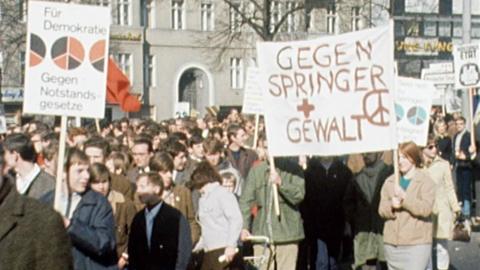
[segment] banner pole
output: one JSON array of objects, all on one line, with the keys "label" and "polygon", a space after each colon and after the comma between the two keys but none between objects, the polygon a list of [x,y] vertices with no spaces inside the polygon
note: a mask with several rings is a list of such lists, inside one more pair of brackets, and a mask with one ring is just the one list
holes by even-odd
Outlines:
[{"label": "banner pole", "polygon": [[66,145],[67,118],[67,116],[63,115],[61,117],[61,125],[60,138],[58,155],[57,159],[58,161],[56,171],[56,183],[55,187],[54,208],[55,210],[63,215],[60,208],[60,203],[61,195],[64,190],[63,179],[63,173]]},{"label": "banner pole", "polygon": [[[278,196],[278,188],[276,184],[272,184],[272,188],[274,203],[274,208],[276,216],[279,217],[280,215],[279,203]],[[269,155],[270,169],[271,173],[272,172],[276,170],[275,166],[274,159],[273,157]]]},{"label": "banner pole", "polygon": [[258,112],[255,116],[255,127],[254,138],[252,148],[253,149],[255,150],[257,146],[258,136],[259,119],[259,115]]},{"label": "banner pole", "polygon": [[398,149],[394,149],[393,151],[394,175],[394,181],[396,186],[399,186],[400,173],[399,172],[399,164]]},{"label": "banner pole", "polygon": [[101,130],[100,127],[99,119],[97,118],[95,118],[95,122],[97,131],[100,135]]},{"label": "banner pole", "polygon": [[[475,136],[475,132],[474,113],[475,115],[473,103],[474,103],[474,88],[469,88],[469,93],[470,99],[469,97],[470,116],[470,131],[471,146],[474,148],[476,148]],[[473,158],[474,158],[473,154],[472,157]]]}]

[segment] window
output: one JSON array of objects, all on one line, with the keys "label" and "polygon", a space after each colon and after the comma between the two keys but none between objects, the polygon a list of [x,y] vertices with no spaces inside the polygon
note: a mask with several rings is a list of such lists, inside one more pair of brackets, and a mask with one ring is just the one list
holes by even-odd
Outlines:
[{"label": "window", "polygon": [[396,36],[405,36],[405,23],[402,21],[396,21],[394,25],[395,35]]},{"label": "window", "polygon": [[110,4],[110,0],[98,0],[96,1],[97,5],[104,6],[108,6]]},{"label": "window", "polygon": [[461,38],[463,34],[463,27],[461,22],[454,22],[453,31],[453,35],[454,37],[458,37]]},{"label": "window", "polygon": [[185,1],[183,0],[172,0],[172,29],[179,30],[184,30],[185,28]]},{"label": "window", "polygon": [[479,38],[480,38],[480,24],[478,23],[472,23],[471,28],[471,37],[476,39]]},{"label": "window", "polygon": [[19,55],[20,73],[20,82],[23,86],[25,79],[25,70],[26,66],[25,59],[25,51],[20,51]]},{"label": "window", "polygon": [[449,22],[439,22],[438,33],[439,36],[450,37],[451,37],[451,23]]},{"label": "window", "polygon": [[147,75],[146,82],[145,82],[147,87],[154,87],[156,86],[155,73],[156,70],[155,65],[155,56],[151,55],[147,55],[145,60],[147,69]]},{"label": "window", "polygon": [[241,2],[235,2],[237,3],[232,3],[232,7],[231,5],[229,11],[230,31],[233,32],[238,32],[241,30],[242,22],[242,18],[240,13],[235,10],[235,9],[242,10],[242,6],[243,7]]},{"label": "window", "polygon": [[119,25],[131,25],[131,14],[130,9],[131,5],[130,0],[117,0],[116,14],[116,18],[115,23]]},{"label": "window", "polygon": [[212,3],[202,3],[201,6],[201,23],[202,31],[210,31],[214,30],[214,4]]},{"label": "window", "polygon": [[359,7],[353,7],[351,11],[352,25],[352,31],[356,31],[361,29],[361,8]]},{"label": "window", "polygon": [[291,12],[287,14],[287,32],[291,33],[297,31],[297,26],[298,22],[297,21],[298,19],[296,15],[297,13],[297,11],[292,11],[294,10],[298,7],[298,3],[292,1],[288,1],[287,3],[286,1],[286,10]]},{"label": "window", "polygon": [[131,84],[133,84],[133,76],[132,63],[132,59],[131,54],[125,53],[119,53],[114,56],[114,58],[116,61],[118,66],[129,79]]},{"label": "window", "polygon": [[336,6],[333,4],[332,4],[327,7],[327,16],[326,14],[327,22],[327,33],[332,34],[336,33],[336,17],[337,19],[336,10]]},{"label": "window", "polygon": [[145,0],[143,15],[143,26],[145,26],[149,28],[154,28],[156,27],[155,18],[155,0]]},{"label": "window", "polygon": [[424,35],[426,36],[430,36],[434,37],[437,36],[437,23],[432,21],[426,21],[423,23],[423,27]]},{"label": "window", "polygon": [[272,1],[271,3],[270,10],[271,14],[270,21],[270,33],[273,33],[275,30],[275,28],[280,21],[282,16],[281,10],[282,6],[282,2],[281,4],[280,1]]},{"label": "window", "polygon": [[239,58],[231,58],[230,63],[231,83],[232,90],[233,89],[239,89],[243,88],[243,59]]},{"label": "window", "polygon": [[19,21],[25,22],[27,21],[28,7],[28,0],[20,0],[18,1]]}]

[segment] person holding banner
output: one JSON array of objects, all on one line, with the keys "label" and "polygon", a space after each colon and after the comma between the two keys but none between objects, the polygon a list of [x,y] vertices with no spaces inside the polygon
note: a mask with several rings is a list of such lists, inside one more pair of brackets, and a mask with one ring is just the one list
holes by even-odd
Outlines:
[{"label": "person holding banner", "polygon": [[433,131],[435,135],[436,144],[438,155],[445,160],[449,162],[453,162],[452,157],[452,140],[448,133],[448,130],[447,125],[444,119],[437,119],[439,120],[435,121]]},{"label": "person holding banner", "polygon": [[[239,202],[243,217],[243,229],[241,238],[244,240],[250,236],[249,225],[252,217],[251,212],[251,208],[256,205],[258,208],[258,212],[253,220],[252,231],[253,235],[268,236],[273,245],[274,255],[267,251],[267,255],[269,259],[267,263],[262,265],[261,270],[271,270],[275,269],[275,264],[277,270],[290,270],[295,269],[298,253],[298,245],[300,241],[304,239],[304,231],[299,209],[299,205],[303,201],[305,194],[305,182],[302,168],[297,163],[287,158],[275,158],[275,163],[276,169],[271,171],[270,166],[267,162],[263,162],[253,167],[250,171],[241,196]],[[278,217],[274,214],[272,184],[278,185],[278,193],[280,217]],[[254,245],[254,256],[262,256],[264,251],[262,245]]]},{"label": "person holding banner", "polygon": [[438,155],[437,145],[438,141],[430,134],[427,142],[427,146],[422,150],[425,166],[436,186],[436,191],[435,202],[433,210],[433,234],[434,242],[432,258],[433,269],[448,269],[448,264],[449,258],[447,248],[447,240],[452,240],[453,227],[456,215],[461,211],[456,195],[449,163]]},{"label": "person holding banner", "polygon": [[411,142],[407,142],[399,145],[399,162],[394,166],[398,166],[401,176],[398,183],[395,179],[396,175],[391,175],[386,181],[381,190],[381,199],[378,212],[385,221],[384,230],[384,247],[388,268],[394,270],[425,270],[430,260],[432,244],[432,235],[433,227],[431,217],[436,193],[435,184],[429,175],[421,169],[422,163],[422,153],[415,143]]},{"label": "person holding banner", "polygon": [[455,120],[457,132],[453,138],[453,146],[452,148],[453,152],[455,169],[459,200],[462,204],[462,213],[466,219],[470,219],[471,209],[472,194],[473,172],[473,166],[471,159],[473,154],[476,151],[473,146],[471,140],[470,132],[466,130],[466,120],[462,115]]}]

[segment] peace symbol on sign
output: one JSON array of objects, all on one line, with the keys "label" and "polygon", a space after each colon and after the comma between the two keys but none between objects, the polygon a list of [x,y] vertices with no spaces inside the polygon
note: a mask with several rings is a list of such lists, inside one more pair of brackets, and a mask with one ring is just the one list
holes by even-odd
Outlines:
[{"label": "peace symbol on sign", "polygon": [[[388,94],[388,89],[379,89],[377,90],[373,90],[364,96],[363,101],[363,112],[364,116],[367,120],[367,121],[373,125],[380,126],[389,126],[389,111],[384,104],[382,97],[383,94]],[[373,112],[369,112],[368,105],[368,101],[371,97],[375,98],[373,97],[377,96],[375,109]]]}]

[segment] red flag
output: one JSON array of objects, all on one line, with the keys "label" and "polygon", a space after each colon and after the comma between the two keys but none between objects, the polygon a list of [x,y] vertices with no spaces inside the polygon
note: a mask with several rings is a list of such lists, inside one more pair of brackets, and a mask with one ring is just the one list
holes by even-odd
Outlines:
[{"label": "red flag", "polygon": [[111,104],[119,104],[122,111],[129,112],[138,112],[141,108],[141,104],[139,100],[134,96],[129,93],[130,84],[129,80],[125,75],[118,67],[112,59],[113,58],[109,58],[108,64],[107,85],[107,102]]}]

